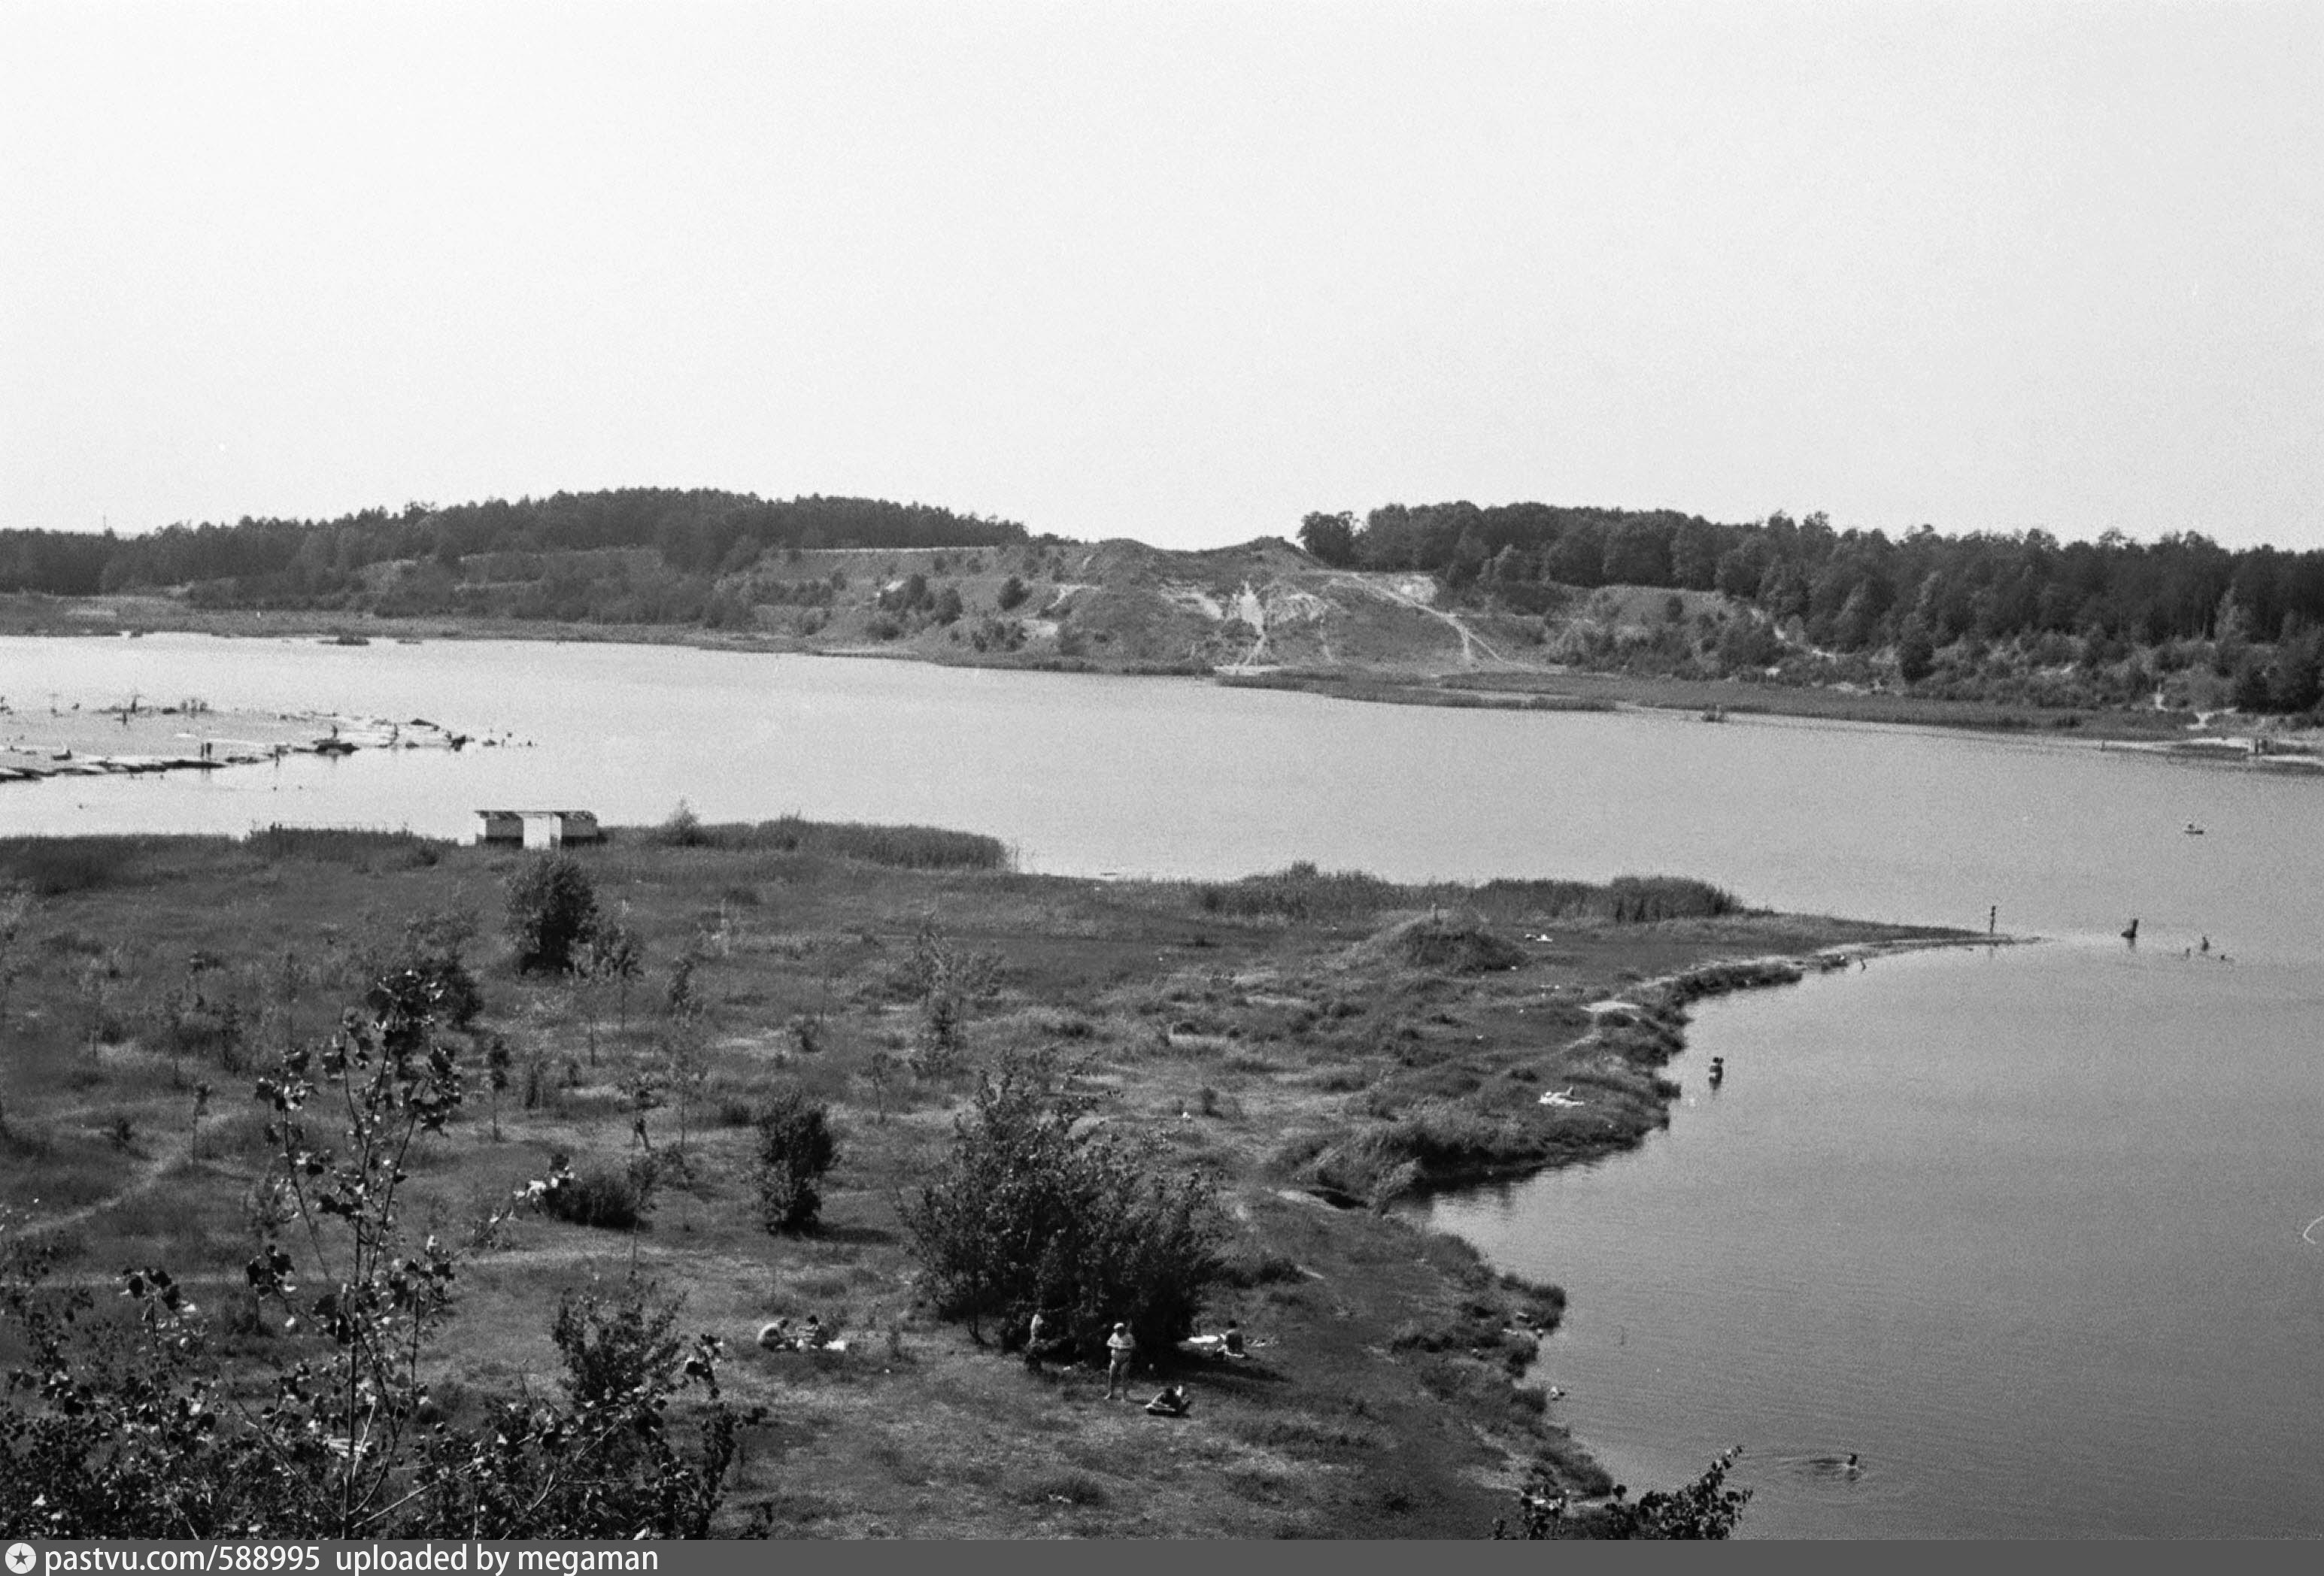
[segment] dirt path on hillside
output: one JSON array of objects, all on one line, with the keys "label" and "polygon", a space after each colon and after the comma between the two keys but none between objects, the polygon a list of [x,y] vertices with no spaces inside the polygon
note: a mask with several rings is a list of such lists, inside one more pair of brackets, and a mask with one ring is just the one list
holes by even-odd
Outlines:
[{"label": "dirt path on hillside", "polygon": [[1505,664],[1510,660],[1472,632],[1458,617],[1382,581],[1351,576],[1336,576],[1330,584],[1351,586],[1380,598],[1434,618],[1448,625],[1459,639],[1463,667],[1474,668],[1480,665],[1477,653],[1481,650],[1492,662]]}]

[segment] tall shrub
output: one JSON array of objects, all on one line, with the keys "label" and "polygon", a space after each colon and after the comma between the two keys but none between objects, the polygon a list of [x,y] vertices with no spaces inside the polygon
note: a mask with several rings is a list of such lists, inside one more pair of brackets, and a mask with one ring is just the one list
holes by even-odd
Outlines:
[{"label": "tall shrub", "polygon": [[1197,1174],[1164,1175],[1152,1150],[1102,1131],[1074,1129],[1089,1105],[1038,1060],[1010,1055],[994,1074],[982,1074],[971,1111],[956,1122],[954,1145],[937,1175],[907,1212],[920,1262],[923,1287],[944,1315],[966,1320],[978,1339],[987,1318],[1013,1332],[1038,1309],[1064,1337],[1094,1355],[1114,1321],[1126,1321],[1147,1350],[1166,1350],[1190,1332],[1205,1291],[1221,1275],[1219,1250],[1228,1232],[1213,1184]]},{"label": "tall shrub", "polygon": [[811,1230],[817,1221],[821,1202],[820,1182],[839,1160],[838,1147],[825,1105],[794,1089],[777,1095],[757,1117],[757,1146],[753,1171],[766,1230],[777,1234]]},{"label": "tall shrub", "polygon": [[563,973],[572,966],[576,950],[594,931],[599,917],[594,886],[585,869],[568,854],[542,853],[511,879],[507,889],[506,931],[515,946],[520,971]]}]

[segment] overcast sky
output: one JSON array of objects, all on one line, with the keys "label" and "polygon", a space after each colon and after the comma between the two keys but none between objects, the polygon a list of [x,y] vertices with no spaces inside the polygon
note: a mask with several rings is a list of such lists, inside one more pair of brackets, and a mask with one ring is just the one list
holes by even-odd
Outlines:
[{"label": "overcast sky", "polygon": [[1672,507],[1726,521],[1824,509],[1840,527],[2206,533],[2232,544],[2324,542],[2324,4],[1119,5],[106,5],[0,1],[0,526],[123,529],[643,484],[918,499],[1074,536],[1203,546],[1294,531],[1305,512],[1459,499]]}]

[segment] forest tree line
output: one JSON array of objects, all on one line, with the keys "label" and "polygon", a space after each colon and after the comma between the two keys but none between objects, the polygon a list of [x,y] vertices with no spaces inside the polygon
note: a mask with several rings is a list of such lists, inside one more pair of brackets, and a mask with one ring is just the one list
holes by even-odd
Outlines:
[{"label": "forest tree line", "polygon": [[888,548],[998,546],[1028,540],[1024,526],[930,505],[815,495],[777,502],[725,491],[634,488],[437,507],[415,502],[396,513],[379,507],[327,521],[244,518],[233,524],[177,524],[138,537],[29,530],[0,530],[0,590],[76,596],[194,585],[210,604],[258,607],[329,605],[359,591],[368,565],[426,560],[451,570],[467,557],[628,549],[655,554],[661,581],[705,582],[749,566],[769,550],[843,548]]},{"label": "forest tree line", "polygon": [[1518,503],[1489,507],[1454,503],[1375,508],[1360,525],[1351,514],[1308,514],[1299,538],[1314,556],[1342,567],[1428,570],[1456,588],[1477,587],[1520,608],[1557,600],[1550,585],[1591,587],[1616,584],[1722,592],[1781,620],[1801,619],[1815,645],[1844,650],[1892,643],[1913,620],[1941,645],[1972,633],[1992,641],[2032,633],[2101,631],[2110,639],[2151,646],[2171,639],[2221,639],[2223,617],[2239,620],[2246,639],[2280,640],[2288,619],[2324,624],[2324,550],[2229,549],[2191,532],[2142,545],[2111,530],[2094,542],[2062,543],[2045,530],[1945,536],[1924,525],[1893,540],[1880,530],[1836,530],[1821,512],[1796,521],[1779,512],[1760,524],[1720,524],[1686,514]]},{"label": "forest tree line", "polygon": [[[2162,652],[2164,665],[2203,659],[2236,678],[2236,701],[2249,710],[2306,711],[2319,704],[2319,650],[2324,650],[2324,550],[2230,549],[2191,531],[2142,544],[2110,530],[2093,541],[2062,542],[2044,530],[1945,536],[1924,525],[1893,539],[1881,530],[1836,530],[1821,512],[1797,521],[1780,512],[1756,524],[1721,524],[1676,512],[1461,502],[1374,508],[1360,522],[1351,513],[1308,513],[1298,534],[1308,551],[1329,565],[1370,570],[1423,570],[1440,576],[1456,596],[1532,614],[1557,609],[1575,588],[1620,585],[1722,593],[1818,651],[1846,655],[1891,651],[1908,682],[1932,671],[1934,653],[1951,649],[1977,664],[1995,647],[2065,655],[2080,666],[2124,665],[2135,651]],[[2152,681],[2155,663],[2124,676],[2134,684]]]}]

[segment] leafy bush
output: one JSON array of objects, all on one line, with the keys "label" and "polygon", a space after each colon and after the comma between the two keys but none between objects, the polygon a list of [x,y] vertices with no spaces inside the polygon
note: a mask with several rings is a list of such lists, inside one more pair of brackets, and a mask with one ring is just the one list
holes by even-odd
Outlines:
[{"label": "leafy bush", "polygon": [[1014,1340],[1033,1311],[1042,1311],[1065,1342],[1095,1356],[1113,1322],[1127,1321],[1144,1351],[1167,1351],[1190,1332],[1206,1290],[1220,1279],[1227,1225],[1213,1184],[1196,1174],[1162,1176],[1148,1167],[1155,1151],[1137,1148],[1104,1130],[1074,1130],[1091,1103],[1054,1077],[1047,1062],[1011,1053],[993,1074],[981,1075],[970,1112],[956,1122],[954,1145],[936,1179],[907,1210],[907,1224],[922,1263],[922,1286],[944,1316],[965,1319],[981,1340],[982,1320],[998,1318]]},{"label": "leafy bush", "polygon": [[1690,877],[1618,877],[1604,890],[1614,923],[1641,923],[1683,917],[1714,917],[1738,912],[1742,905],[1730,892]]},{"label": "leafy bush", "polygon": [[[1725,1478],[1739,1450],[1723,1451],[1701,1477],[1676,1489],[1650,1491],[1631,1502],[1623,1485],[1615,1486],[1610,1503],[1570,1512],[1566,1497],[1545,1465],[1537,1464],[1519,1498],[1519,1538],[1529,1540],[1571,1537],[1623,1540],[1725,1540],[1730,1538],[1754,1490],[1725,1488]],[[1505,1521],[1496,1520],[1490,1535],[1498,1539],[1509,1535]]]},{"label": "leafy bush", "polygon": [[612,1295],[592,1291],[561,1295],[550,1334],[566,1365],[565,1389],[574,1403],[586,1405],[617,1400],[649,1383],[654,1374],[667,1370],[678,1360],[684,1343],[671,1333],[679,1307],[678,1299],[662,1295],[658,1286],[631,1278]]},{"label": "leafy bush", "polygon": [[542,853],[509,881],[506,902],[506,930],[515,945],[520,971],[563,972],[571,967],[574,953],[595,927],[599,917],[594,886],[583,867],[568,854]]},{"label": "leafy bush", "polygon": [[[745,1421],[717,1396],[715,1340],[673,1343],[664,1314],[641,1294],[569,1306],[553,1332],[568,1362],[568,1406],[529,1396],[484,1398],[485,1416],[462,1427],[420,1378],[452,1305],[460,1254],[433,1237],[414,1247],[399,1230],[399,1200],[412,1146],[441,1133],[463,1101],[467,1071],[438,1031],[439,991],[410,971],[380,978],[330,1043],[289,1050],[259,1085],[273,1159],[253,1200],[259,1241],[232,1324],[245,1332],[279,1329],[283,1346],[259,1381],[214,1354],[207,1323],[166,1269],[124,1272],[125,1318],[96,1319],[87,1288],[44,1285],[59,1254],[43,1242],[0,1241],[0,1314],[18,1368],[0,1401],[0,1528],[48,1537],[413,1539],[456,1528],[478,1538],[569,1539],[706,1536]],[[707,1405],[687,1419],[672,1415],[677,1390],[696,1381],[708,1390]]]},{"label": "leafy bush", "polygon": [[633,1230],[650,1211],[654,1178],[652,1168],[634,1164],[620,1172],[600,1167],[577,1175],[558,1166],[540,1194],[540,1207],[553,1218],[576,1225],[617,1230]]},{"label": "leafy bush", "polygon": [[816,1224],[821,1203],[820,1182],[838,1160],[838,1149],[825,1105],[794,1089],[776,1096],[756,1118],[758,1138],[752,1176],[761,1199],[762,1221],[770,1234],[808,1230]]},{"label": "leafy bush", "polygon": [[465,962],[465,951],[476,928],[476,917],[471,908],[418,915],[406,922],[400,941],[384,960],[386,972],[415,974],[427,991],[437,1020],[455,1029],[470,1029],[484,1005],[481,989]]},{"label": "leafy bush", "polygon": [[699,846],[708,842],[700,817],[682,797],[678,805],[657,830],[656,840],[668,846],[689,847]]},{"label": "leafy bush", "polygon": [[478,982],[458,955],[420,955],[411,960],[408,966],[421,976],[438,994],[442,1019],[449,1027],[462,1030],[471,1027],[483,1009],[484,1000]]},{"label": "leafy bush", "polygon": [[1323,873],[1312,862],[1297,862],[1281,872],[1251,876],[1229,883],[1207,883],[1195,888],[1195,900],[1203,911],[1227,916],[1300,920],[1356,917],[1409,903],[1403,889],[1377,877],[1356,871]]},{"label": "leafy bush", "polygon": [[1927,631],[1915,625],[1905,629],[1895,643],[1895,658],[1898,675],[1908,686],[1927,677],[1935,668],[1935,645]]},{"label": "leafy bush", "polygon": [[971,1004],[990,989],[1000,963],[996,955],[962,947],[946,937],[930,915],[916,933],[909,964],[910,985],[922,1005],[921,1044],[914,1063],[917,1070],[926,1075],[943,1075],[954,1070],[964,1046],[962,1033]]}]

